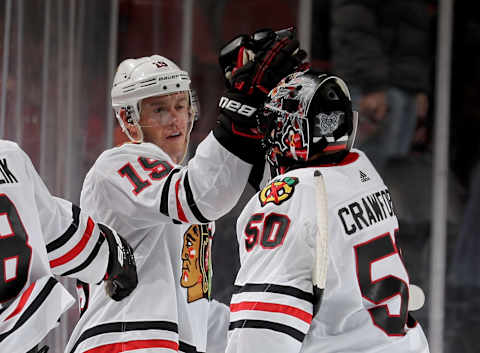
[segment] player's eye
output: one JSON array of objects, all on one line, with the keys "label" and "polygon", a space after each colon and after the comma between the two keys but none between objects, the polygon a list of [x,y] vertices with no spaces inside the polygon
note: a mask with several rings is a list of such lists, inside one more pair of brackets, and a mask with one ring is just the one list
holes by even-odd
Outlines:
[{"label": "player's eye", "polygon": [[168,110],[164,107],[158,107],[154,109],[154,113],[162,113],[167,111]]},{"label": "player's eye", "polygon": [[180,103],[178,104],[177,104],[175,108],[176,108],[177,111],[185,110],[187,108],[187,104],[185,103]]}]

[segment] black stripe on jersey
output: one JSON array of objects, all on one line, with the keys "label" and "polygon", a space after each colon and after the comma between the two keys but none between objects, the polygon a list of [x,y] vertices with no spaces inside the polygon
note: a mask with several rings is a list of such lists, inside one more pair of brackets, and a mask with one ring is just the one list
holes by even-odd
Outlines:
[{"label": "black stripe on jersey", "polygon": [[83,332],[75,343],[70,353],[74,352],[80,343],[92,337],[107,333],[118,332],[138,331],[145,330],[160,330],[169,331],[173,332],[178,333],[178,326],[175,322],[161,321],[132,321],[128,322],[116,322],[105,324],[100,325],[92,327]]},{"label": "black stripe on jersey", "polygon": [[101,246],[105,240],[105,237],[101,234],[95,246],[90,254],[83,263],[82,263],[78,266],[60,275],[63,276],[67,276],[77,272],[79,272],[87,267],[96,257],[97,256]]},{"label": "black stripe on jersey", "polygon": [[36,353],[40,352],[38,350],[38,345],[36,345],[36,346],[32,348],[32,349],[27,352],[28,353]]},{"label": "black stripe on jersey", "polygon": [[46,248],[48,253],[49,253],[59,248],[68,242],[78,229],[79,223],[80,208],[72,203],[72,208],[73,220],[69,227],[64,234],[55,240],[47,244]]},{"label": "black stripe on jersey", "polygon": [[14,325],[10,330],[0,335],[0,342],[1,342],[12,333],[24,324],[30,317],[34,315],[34,314],[44,302],[55,286],[58,282],[52,277],[50,277],[42,289],[28,307],[24,311]]},{"label": "black stripe on jersey", "polygon": [[173,169],[169,174],[164,184],[161,195],[160,212],[168,217],[169,217],[168,204],[168,199],[170,186],[172,178],[174,174],[180,172],[180,169]]},{"label": "black stripe on jersey", "polygon": [[312,293],[306,292],[294,287],[274,284],[265,283],[261,284],[256,284],[250,283],[243,286],[234,285],[234,289],[233,294],[236,294],[244,292],[265,292],[282,294],[292,296],[302,300],[304,300],[314,304],[314,297]]},{"label": "black stripe on jersey", "polygon": [[184,182],[184,187],[185,189],[187,202],[194,216],[202,223],[210,223],[210,220],[209,220],[203,216],[203,215],[198,208],[194,199],[193,194],[191,188],[189,184],[188,171],[187,171],[185,175]]},{"label": "black stripe on jersey", "polygon": [[179,351],[186,353],[202,353],[198,351],[197,351],[195,346],[188,344],[184,342],[180,341],[179,344]]},{"label": "black stripe on jersey", "polygon": [[289,326],[274,322],[267,321],[263,320],[240,320],[231,322],[230,321],[229,330],[240,328],[250,328],[267,329],[286,334],[290,336],[300,342],[303,342],[305,334],[298,330]]}]

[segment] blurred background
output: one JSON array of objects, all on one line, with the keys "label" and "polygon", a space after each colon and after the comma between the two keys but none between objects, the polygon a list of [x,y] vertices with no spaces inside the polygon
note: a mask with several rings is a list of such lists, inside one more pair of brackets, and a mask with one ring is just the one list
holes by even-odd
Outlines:
[{"label": "blurred background", "polygon": [[[217,100],[223,89],[223,79],[217,61],[217,52],[224,43],[236,35],[267,27],[277,29],[295,26],[303,48],[308,50],[313,67],[344,77],[351,90],[354,106],[361,114],[356,146],[366,151],[383,176],[392,194],[400,224],[400,243],[412,283],[422,286],[427,296],[425,306],[413,314],[425,329],[433,352],[479,352],[477,336],[480,332],[480,243],[476,221],[480,216],[479,126],[480,122],[480,3],[476,1],[432,0],[180,0],[0,0],[0,88],[0,137],[16,141],[29,155],[52,193],[78,203],[84,175],[102,151],[124,141],[111,110],[109,97],[112,77],[118,63],[126,58],[160,54],[173,60],[190,73],[201,106],[200,119],[193,129],[191,154],[214,125],[217,113]],[[218,222],[213,249],[214,282],[213,297],[225,303],[229,302],[238,263],[235,223],[240,210],[255,191],[248,188],[236,208]],[[64,315],[57,329],[45,340],[53,353],[61,352],[78,316],[75,308]],[[74,294],[74,285],[67,280],[62,281]]]}]

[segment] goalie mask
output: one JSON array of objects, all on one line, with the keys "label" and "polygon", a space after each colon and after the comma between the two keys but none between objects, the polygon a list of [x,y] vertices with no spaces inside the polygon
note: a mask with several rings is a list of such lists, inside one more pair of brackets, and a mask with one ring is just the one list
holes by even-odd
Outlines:
[{"label": "goalie mask", "polygon": [[[190,86],[191,81],[187,72],[179,69],[177,65],[167,58],[157,55],[135,59],[127,59],[121,62],[115,75],[113,85],[111,92],[112,104],[117,119],[123,131],[129,138],[132,142],[143,142],[143,136],[140,119],[141,111],[141,101],[146,98],[156,96],[167,95],[179,92],[188,92],[190,109],[191,109],[188,133],[190,133],[194,121],[197,120],[198,112],[198,104],[197,99],[193,96]],[[133,138],[126,127],[120,113],[123,109],[127,116],[127,122],[136,126],[139,133],[139,138]]]},{"label": "goalie mask", "polygon": [[349,91],[344,81],[337,77],[319,73],[313,70],[301,72],[296,72],[284,78],[269,94],[268,99],[264,106],[264,112],[266,124],[265,143],[267,147],[267,160],[271,166],[273,176],[284,173],[290,169],[321,163],[338,163],[347,155],[353,144],[357,128],[358,114],[352,110],[351,100]]}]

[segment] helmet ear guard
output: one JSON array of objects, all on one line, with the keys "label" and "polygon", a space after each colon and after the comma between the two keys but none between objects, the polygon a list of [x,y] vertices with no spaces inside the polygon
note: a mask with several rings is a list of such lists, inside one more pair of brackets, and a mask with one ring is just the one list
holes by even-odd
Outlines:
[{"label": "helmet ear guard", "polygon": [[125,111],[126,117],[126,122],[130,124],[134,124],[136,120],[140,120],[134,118],[135,114],[133,110],[134,110],[134,107],[132,106],[126,106],[121,108]]},{"label": "helmet ear guard", "polygon": [[[114,107],[115,116],[122,130],[132,142],[139,143],[143,142],[143,132],[139,123],[139,119],[140,115],[137,108],[133,105],[128,105],[121,107]],[[136,129],[138,136],[136,137],[132,136],[129,129],[125,124],[126,123],[132,125]],[[123,112],[125,115],[125,122],[122,116]],[[135,108],[138,111],[135,114]]]}]

